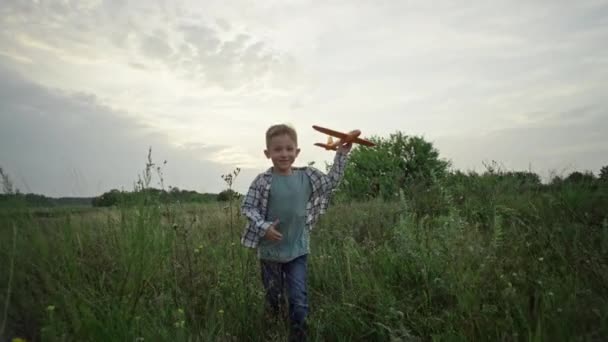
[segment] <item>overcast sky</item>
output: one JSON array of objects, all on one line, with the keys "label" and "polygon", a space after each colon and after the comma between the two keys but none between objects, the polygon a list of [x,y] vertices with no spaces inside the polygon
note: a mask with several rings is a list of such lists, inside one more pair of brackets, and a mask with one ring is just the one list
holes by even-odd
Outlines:
[{"label": "overcast sky", "polygon": [[513,0],[505,1],[306,1],[302,0],[244,1],[128,1],[108,0],[51,1],[3,0],[0,9],[0,163],[21,190],[53,196],[94,196],[114,188],[130,190],[144,168],[149,145],[155,162],[168,161],[164,168],[164,184],[204,192],[219,192],[225,187],[220,175],[240,166],[244,170],[236,181],[237,190],[244,191],[254,175],[271,165],[263,154],[265,129],[275,123],[290,123],[299,130],[301,152],[299,164],[315,161],[320,168],[334,155],[312,145],[327,138],[311,129],[314,124],[342,130],[361,129],[364,136],[386,136],[397,131],[426,137],[458,170],[483,169],[482,162],[496,160],[508,169],[531,170],[542,175],[587,170],[595,172],[608,163],[608,1]]}]

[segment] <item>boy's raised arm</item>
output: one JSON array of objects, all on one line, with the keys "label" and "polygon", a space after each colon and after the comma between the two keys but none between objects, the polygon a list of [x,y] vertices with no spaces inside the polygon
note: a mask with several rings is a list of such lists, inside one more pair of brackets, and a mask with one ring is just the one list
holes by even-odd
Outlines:
[{"label": "boy's raised arm", "polygon": [[320,187],[321,192],[319,195],[323,196],[330,192],[338,186],[344,175],[344,172],[348,158],[348,154],[350,150],[350,146],[349,148],[343,149],[339,148],[336,153],[334,159],[332,166],[327,174],[322,176],[320,180]]}]

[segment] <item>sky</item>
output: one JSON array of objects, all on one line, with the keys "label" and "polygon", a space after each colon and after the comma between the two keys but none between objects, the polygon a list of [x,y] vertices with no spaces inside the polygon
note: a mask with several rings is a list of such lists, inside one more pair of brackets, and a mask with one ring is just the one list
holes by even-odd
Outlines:
[{"label": "sky", "polygon": [[[387,137],[396,131],[430,140],[454,169],[483,171],[484,165],[494,160],[508,170],[529,170],[544,176],[588,170],[597,173],[608,161],[608,1],[588,0],[573,1],[557,0],[368,1],[356,0],[316,1],[299,0],[239,1],[111,0],[47,1],[3,0],[0,9],[0,165],[21,191],[54,196],[96,196],[111,189],[132,190],[146,163],[149,147],[154,161],[162,167],[162,186],[215,193],[227,188],[220,175],[242,168],[233,187],[244,193],[254,176],[271,165],[263,154],[265,129],[276,123],[287,123],[298,129],[300,152],[298,166],[314,161],[319,168],[332,161],[334,154],[312,145],[327,138],[310,127],[318,125],[344,131],[360,129],[363,136]],[[154,177],[152,186],[161,187],[158,175]]]}]

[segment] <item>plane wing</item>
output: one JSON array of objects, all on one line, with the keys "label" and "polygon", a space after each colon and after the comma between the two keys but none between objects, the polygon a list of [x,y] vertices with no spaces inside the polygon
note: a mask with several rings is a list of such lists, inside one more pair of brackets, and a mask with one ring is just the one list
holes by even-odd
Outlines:
[{"label": "plane wing", "polygon": [[348,135],[347,134],[340,132],[336,131],[326,128],[314,125],[312,127],[316,130],[321,132],[341,139],[346,137]]},{"label": "plane wing", "polygon": [[361,138],[357,138],[353,141],[355,142],[366,146],[375,146],[375,143],[372,142]]},{"label": "plane wing", "polygon": [[325,144],[319,143],[315,143],[314,145],[322,147],[326,149],[327,150],[337,150],[337,146],[333,146]]}]

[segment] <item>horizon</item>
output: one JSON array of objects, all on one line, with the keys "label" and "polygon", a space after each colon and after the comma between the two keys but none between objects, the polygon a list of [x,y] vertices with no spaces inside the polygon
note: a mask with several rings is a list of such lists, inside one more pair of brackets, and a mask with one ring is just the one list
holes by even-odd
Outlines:
[{"label": "horizon", "polygon": [[[529,170],[514,170],[506,169],[497,161],[493,161],[484,164],[485,169],[481,170],[462,170],[451,167],[447,168],[449,172],[461,172],[469,175],[474,174],[481,176],[488,171],[488,167],[491,163],[498,167],[497,172],[529,172],[538,176],[542,185],[549,185],[556,177],[563,179],[572,174],[578,172],[582,174],[592,174],[594,178],[599,178],[599,172],[594,172],[591,170],[574,170],[559,173],[555,170],[549,170],[546,177],[544,177],[539,173]],[[26,194],[41,195],[51,199],[68,199],[72,198],[76,199],[91,198],[95,198],[112,191],[115,190],[128,193],[133,193],[137,191],[134,184],[132,189],[129,190],[124,187],[107,189],[100,193],[87,196],[50,196],[38,193],[24,192],[18,187],[14,190],[21,194],[26,195]],[[158,187],[152,185],[146,188],[155,190],[169,192],[176,188],[180,191],[193,191],[199,194],[206,195],[217,195],[230,188],[226,187],[216,192],[200,192],[193,189],[175,187],[168,184],[166,188]],[[243,196],[247,191],[241,191],[232,189]],[[11,175],[7,175],[10,181],[12,181]],[[604,166],[608,167],[608,164]],[[152,178],[158,177],[158,175]]]}]

